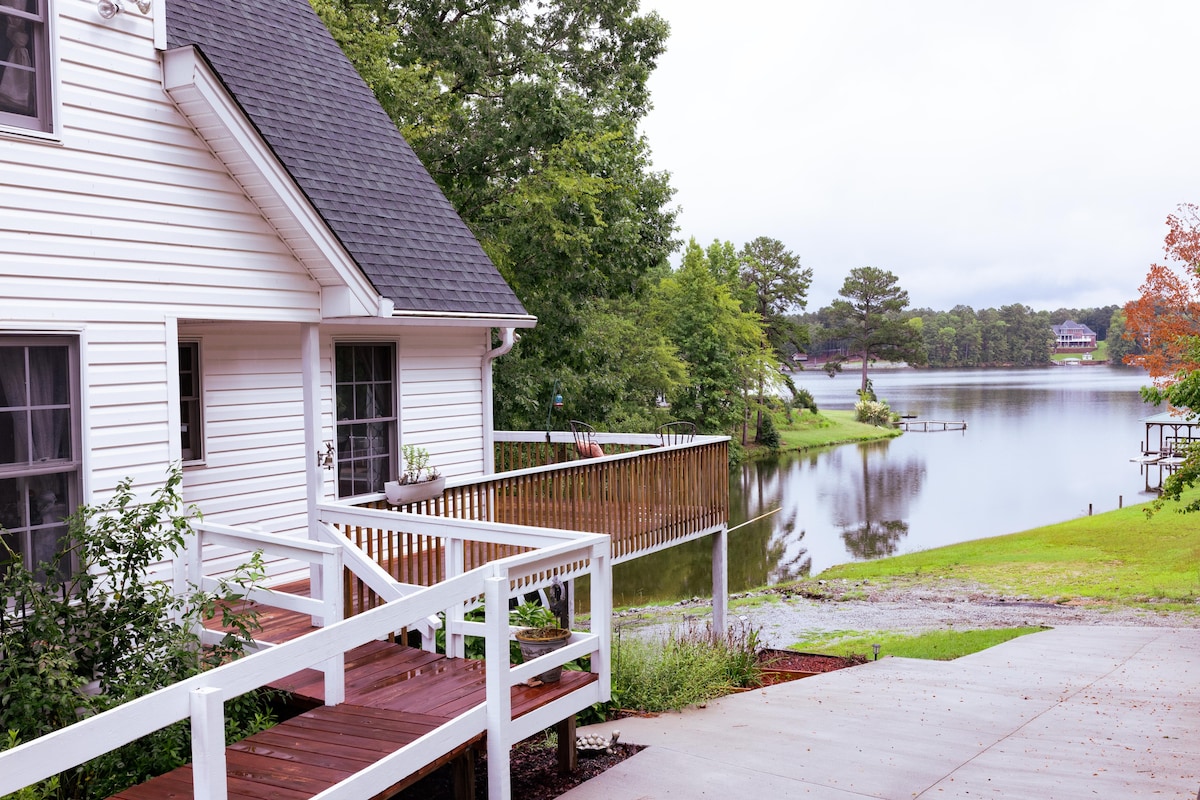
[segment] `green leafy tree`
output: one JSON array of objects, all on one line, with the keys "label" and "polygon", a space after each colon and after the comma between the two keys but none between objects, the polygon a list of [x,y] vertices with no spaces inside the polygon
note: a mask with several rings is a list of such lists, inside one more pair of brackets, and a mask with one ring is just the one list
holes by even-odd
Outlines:
[{"label": "green leafy tree", "polygon": [[636,0],[557,0],[539,4],[502,0],[312,0],[313,5],[518,296],[539,322],[495,368],[495,421],[499,427],[536,428],[545,423],[545,397],[556,379],[572,387],[574,401],[585,409],[628,408],[607,396],[609,382],[593,379],[599,369],[611,375],[620,364],[598,364],[587,340],[604,323],[614,323],[603,338],[610,341],[621,326],[635,320],[639,298],[657,278],[678,243],[673,238],[675,216],[667,174],[651,170],[648,145],[636,128],[650,106],[647,80],[665,46],[668,26],[656,13],[639,14]]},{"label": "green leafy tree", "polygon": [[[776,239],[760,236],[745,245],[740,254],[739,276],[742,283],[743,306],[756,314],[777,362],[785,362],[793,353],[803,351],[808,343],[808,329],[796,322],[790,314],[805,307],[813,270],[801,267],[799,258]],[[771,431],[764,430],[765,392],[764,382],[766,371],[762,369],[756,389],[755,440],[770,447]]]},{"label": "green leafy tree", "polygon": [[1126,317],[1123,309],[1118,308],[1112,315],[1107,332],[1108,358],[1111,364],[1122,364],[1127,356],[1134,355],[1138,350],[1138,343],[1131,337],[1126,337]]},{"label": "green leafy tree", "polygon": [[740,254],[740,276],[747,288],[753,311],[757,314],[777,357],[782,361],[795,352],[803,350],[808,343],[808,331],[790,315],[805,308],[812,277],[812,268],[801,268],[799,257],[785,248],[782,242],[761,235],[744,246]]},{"label": "green leafy tree", "polygon": [[[862,359],[860,395],[867,396],[869,386],[868,365],[871,360],[882,359],[920,363],[925,361],[924,349],[918,328],[907,323],[901,315],[908,304],[908,293],[899,286],[897,277],[888,271],[868,266],[852,269],[839,292],[842,299],[836,300],[831,305],[835,337],[847,340],[849,353]],[[839,369],[844,357],[839,357],[830,362],[828,369]]]},{"label": "green leafy tree", "polygon": [[692,240],[686,248],[680,269],[660,282],[653,300],[655,322],[666,334],[688,366],[688,380],[669,396],[673,417],[696,423],[702,431],[710,433],[729,433],[743,420],[746,401],[744,387],[756,384],[760,371],[767,368],[765,337],[755,315],[742,309],[727,285],[721,283],[713,273],[703,250]]}]

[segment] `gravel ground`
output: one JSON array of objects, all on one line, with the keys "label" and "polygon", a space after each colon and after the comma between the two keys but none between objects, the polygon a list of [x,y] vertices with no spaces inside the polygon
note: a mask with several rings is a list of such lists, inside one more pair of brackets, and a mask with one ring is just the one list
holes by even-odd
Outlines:
[{"label": "gravel ground", "polygon": [[[938,629],[970,629],[998,627],[1088,625],[1200,627],[1200,606],[1194,611],[1159,611],[1074,602],[1054,603],[985,595],[973,587],[958,585],[940,585],[936,588],[880,589],[849,582],[820,588],[828,597],[819,599],[780,592],[736,595],[731,617],[758,631],[760,645],[783,649],[815,634],[839,631],[890,631],[914,633]],[[681,624],[705,624],[711,621],[711,603],[695,599],[674,606],[624,610],[613,619],[624,636],[658,637]],[[856,599],[842,599],[851,594]]]}]

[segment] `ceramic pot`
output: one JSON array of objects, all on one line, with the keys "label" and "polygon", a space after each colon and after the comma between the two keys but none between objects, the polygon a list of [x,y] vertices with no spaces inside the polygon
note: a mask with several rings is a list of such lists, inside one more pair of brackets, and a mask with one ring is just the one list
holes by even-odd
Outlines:
[{"label": "ceramic pot", "polygon": [[[545,654],[561,648],[567,644],[571,636],[571,631],[561,628],[549,627],[520,630],[516,633],[515,637],[519,645],[523,662],[528,661]],[[552,683],[560,681],[562,666],[558,666],[538,675],[537,679],[544,683]]]}]

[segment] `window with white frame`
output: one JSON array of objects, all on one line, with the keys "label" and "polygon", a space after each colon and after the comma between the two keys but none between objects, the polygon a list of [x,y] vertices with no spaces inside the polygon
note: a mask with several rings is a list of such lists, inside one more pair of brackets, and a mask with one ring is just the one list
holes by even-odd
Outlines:
[{"label": "window with white frame", "polygon": [[52,84],[50,49],[50,0],[0,0],[0,124],[43,132],[51,132],[53,120]]},{"label": "window with white frame", "polygon": [[66,575],[73,569],[73,564],[54,561],[69,536],[66,518],[80,504],[80,407],[78,383],[78,346],[74,338],[46,336],[0,336],[0,539],[0,566],[16,558],[35,570],[55,569]]},{"label": "window with white frame", "polygon": [[337,430],[338,493],[340,498],[383,491],[383,482],[394,479],[397,469],[396,444],[398,440],[397,426],[395,372],[396,358],[394,345],[389,344],[354,343],[335,345],[335,395]]},{"label": "window with white frame", "polygon": [[200,361],[200,344],[195,341],[185,341],[178,344],[179,399],[180,419],[181,456],[183,462],[197,463],[203,459],[202,395]]}]

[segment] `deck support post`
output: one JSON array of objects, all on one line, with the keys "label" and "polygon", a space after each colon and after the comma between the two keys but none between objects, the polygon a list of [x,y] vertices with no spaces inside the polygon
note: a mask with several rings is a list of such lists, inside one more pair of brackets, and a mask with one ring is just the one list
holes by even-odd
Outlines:
[{"label": "deck support post", "polygon": [[190,697],[193,775],[193,795],[196,800],[226,800],[228,793],[226,773],[225,728],[222,696],[219,688],[203,687],[192,691]]},{"label": "deck support post", "polygon": [[728,542],[729,534],[727,525],[723,525],[712,537],[712,564],[713,594],[712,601],[713,635],[725,637],[728,632]]},{"label": "deck support post", "polygon": [[573,773],[578,768],[578,754],[576,744],[576,722],[575,715],[572,715],[556,724],[558,769],[560,775],[567,775]]}]

